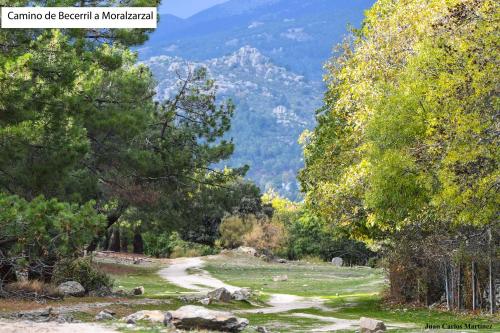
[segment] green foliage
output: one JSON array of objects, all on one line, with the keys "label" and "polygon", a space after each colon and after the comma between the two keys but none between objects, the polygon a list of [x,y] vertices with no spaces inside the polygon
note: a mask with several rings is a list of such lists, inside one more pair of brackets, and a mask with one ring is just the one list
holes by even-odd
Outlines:
[{"label": "green foliage", "polygon": [[110,291],[113,286],[113,281],[109,276],[99,270],[97,266],[93,264],[90,257],[85,258],[71,259],[64,259],[58,262],[55,266],[54,271],[52,276],[52,280],[56,285],[68,281],[75,281],[80,283],[85,288],[86,292],[104,290]]},{"label": "green foliage", "polygon": [[[146,39],[148,31],[140,29],[82,29],[4,30],[0,31],[1,56],[0,61],[0,190],[31,200],[41,195],[67,202],[83,204],[94,199],[94,209],[107,216],[107,225],[99,230],[92,229],[96,237],[88,249],[94,250],[99,238],[125,214],[133,221],[143,220],[142,228],[159,229],[186,224],[192,211],[198,209],[196,198],[203,192],[209,192],[245,173],[247,168],[215,170],[211,166],[228,158],[233,152],[233,142],[221,138],[229,129],[235,106],[229,101],[219,103],[216,99],[217,88],[204,69],[187,69],[177,81],[177,93],[161,103],[154,101],[156,84],[149,69],[137,61],[136,54],[129,49],[130,45],[143,43]],[[99,6],[157,6],[158,0],[133,0],[121,1],[110,0],[101,2]],[[29,5],[50,6],[89,5],[75,0],[40,1],[30,1]],[[20,6],[28,1],[17,1]]]},{"label": "green foliage", "polygon": [[[303,136],[306,166],[300,175],[308,209],[315,215],[356,238],[377,243],[388,253],[392,287],[405,300],[414,300],[428,303],[438,299],[449,276],[443,272],[451,266],[461,274],[460,264],[468,267],[484,253],[492,255],[499,238],[488,241],[487,232],[498,233],[499,182],[498,87],[499,70],[495,63],[499,56],[498,39],[495,32],[500,27],[498,2],[489,0],[462,0],[440,1],[414,0],[396,3],[390,0],[379,0],[367,13],[363,27],[353,41],[347,40],[338,56],[327,65],[328,92],[325,97],[325,106],[318,114],[318,128]],[[469,253],[459,260],[452,259],[456,253]],[[452,300],[451,306],[460,305],[461,300]],[[444,268],[437,273],[437,265]]]},{"label": "green foliage", "polygon": [[[307,193],[308,206],[329,221],[345,227],[359,237],[381,237],[419,219],[418,215],[426,211],[436,211],[436,217],[456,225],[489,225],[495,220],[494,208],[499,202],[496,179],[498,175],[498,138],[494,135],[496,126],[494,115],[497,109],[497,100],[494,93],[498,76],[498,67],[490,65],[489,60],[498,56],[498,43],[491,32],[498,28],[498,5],[493,1],[460,0],[447,2],[415,0],[395,6],[391,1],[379,1],[368,13],[360,38],[350,45],[346,44],[341,56],[329,64],[329,91],[325,98],[326,108],[319,116],[319,125],[315,132],[306,136],[305,145],[306,167],[301,174],[302,184]],[[405,23],[406,27],[400,34],[394,32]],[[415,12],[418,18],[405,16],[409,12]]]},{"label": "green foliage", "polygon": [[29,268],[30,272],[39,278],[45,278],[48,273],[50,275],[51,265],[62,258],[74,258],[82,254],[84,248],[93,238],[96,232],[104,227],[104,216],[96,213],[93,201],[83,205],[72,204],[60,202],[55,199],[48,200],[42,197],[38,197],[29,202],[21,198],[0,192],[0,267]]},{"label": "green foliage", "polygon": [[82,253],[84,245],[90,241],[97,230],[104,225],[104,216],[97,214],[94,209],[94,203],[90,202],[82,206],[75,204],[60,202],[55,199],[48,200],[42,197],[38,197],[29,202],[16,196],[7,195],[0,192],[0,236],[2,252],[12,255],[16,254],[25,256],[30,261],[49,256],[55,256],[56,258],[77,256]]},{"label": "green foliage", "polygon": [[192,257],[213,255],[218,253],[218,249],[212,246],[196,243],[185,241],[181,238],[178,232],[173,232],[169,234],[165,234],[157,235],[151,232],[147,232],[143,234],[144,240],[145,254],[157,257],[169,257],[173,258],[184,257]]}]

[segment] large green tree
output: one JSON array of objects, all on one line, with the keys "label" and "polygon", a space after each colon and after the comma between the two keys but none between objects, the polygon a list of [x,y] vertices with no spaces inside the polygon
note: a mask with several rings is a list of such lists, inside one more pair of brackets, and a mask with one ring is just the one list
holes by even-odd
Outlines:
[{"label": "large green tree", "polygon": [[[231,102],[216,103],[216,86],[203,69],[191,68],[179,71],[177,94],[164,101],[154,101],[155,82],[149,69],[137,63],[136,55],[129,47],[146,41],[148,31],[141,29],[84,29],[12,30],[2,29],[0,35],[0,190],[31,200],[39,196],[83,204],[92,200],[96,211],[107,216],[107,228],[111,227],[129,208],[150,213],[155,212],[157,219],[164,223],[173,217],[186,217],[185,211],[190,209],[189,200],[207,186],[219,187],[245,170],[214,171],[210,166],[227,158],[234,151],[232,142],[223,140],[222,136],[229,128],[234,108]],[[48,1],[12,1],[10,5],[69,6],[158,6],[158,0],[103,1],[69,0]],[[94,249],[98,241],[94,240],[89,249]]]},{"label": "large green tree", "polygon": [[[408,298],[421,300],[418,288],[427,283],[425,301],[436,300],[452,273],[451,281],[461,288],[464,263],[481,261],[482,253],[494,250],[499,228],[498,207],[500,202],[499,187],[498,71],[499,49],[497,32],[500,24],[498,2],[487,0],[426,1],[422,0],[403,1],[379,0],[367,14],[363,27],[356,35],[353,42],[345,44],[341,55],[327,65],[329,89],[325,99],[326,105],[318,116],[319,124],[315,131],[304,135],[306,167],[301,174],[302,186],[307,193],[306,202],[315,213],[350,232],[353,236],[386,246],[399,267],[408,265],[408,276],[391,279],[395,283],[407,279],[408,290],[397,290]],[[447,303],[460,308],[464,304],[463,291],[459,289]],[[444,277],[436,273],[436,266],[443,267]],[[494,261],[495,253],[491,253],[490,260]]]}]

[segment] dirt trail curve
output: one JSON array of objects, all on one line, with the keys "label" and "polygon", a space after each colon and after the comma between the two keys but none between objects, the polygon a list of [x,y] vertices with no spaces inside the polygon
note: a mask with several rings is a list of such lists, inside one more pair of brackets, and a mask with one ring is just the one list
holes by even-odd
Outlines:
[{"label": "dirt trail curve", "polygon": [[[223,287],[232,292],[241,288],[227,284],[220,280],[211,276],[208,272],[202,269],[204,263],[201,258],[180,258],[172,260],[169,266],[160,270],[159,275],[164,279],[177,286],[190,290],[202,293],[218,288]],[[282,313],[295,310],[314,308],[325,310],[329,309],[323,305],[324,301],[318,298],[301,297],[293,295],[283,294],[271,294],[270,299],[267,303],[268,307],[246,310],[234,311],[241,314],[246,313],[261,313],[265,314],[278,313]],[[340,330],[350,330],[359,328],[359,321],[313,315],[302,313],[292,313],[291,316],[304,318],[315,319],[323,323],[330,323],[326,326],[320,326],[310,331],[314,332],[332,332]],[[390,328],[414,328],[413,324],[391,323],[386,325]],[[190,274],[188,270],[195,270],[194,274]]]},{"label": "dirt trail curve", "polygon": [[[229,285],[213,277],[206,271],[202,269],[204,263],[201,258],[181,258],[173,260],[169,266],[159,271],[160,276],[171,283],[186,289],[201,292],[206,292],[214,289],[223,287],[232,292],[242,288]],[[285,312],[298,309],[315,308],[323,308],[321,299],[313,298],[306,298],[293,295],[281,294],[271,294],[268,303],[270,307],[239,311],[241,313],[274,313]],[[196,274],[189,274],[189,269],[196,269]]]}]

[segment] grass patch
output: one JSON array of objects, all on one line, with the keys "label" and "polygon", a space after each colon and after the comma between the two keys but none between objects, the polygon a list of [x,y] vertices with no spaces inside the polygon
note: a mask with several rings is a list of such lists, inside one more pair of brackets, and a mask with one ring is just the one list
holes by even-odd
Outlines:
[{"label": "grass patch", "polygon": [[[144,268],[146,267],[133,267],[133,271],[127,271],[126,275],[121,268],[118,269],[119,273],[109,274],[115,280],[115,288],[123,287],[127,291],[139,286],[143,286],[145,290],[145,294],[140,297],[159,298],[188,291],[187,290],[169,283],[158,275],[158,268],[154,267]],[[106,264],[109,270],[113,264]],[[117,266],[123,266],[122,264]]]},{"label": "grass patch", "polygon": [[[461,331],[467,331],[466,324],[474,324],[493,325],[491,329],[479,330],[482,332],[500,332],[500,327],[498,317],[490,317],[486,315],[481,315],[465,314],[421,308],[391,308],[385,307],[380,296],[367,294],[354,295],[335,297],[329,298],[331,299],[324,304],[333,309],[330,311],[324,311],[316,309],[310,309],[291,311],[317,315],[345,319],[357,320],[361,317],[368,317],[382,320],[387,323],[410,323],[415,324],[416,328],[420,330],[424,330],[426,324],[439,325],[463,325]],[[391,330],[391,332],[414,332],[415,328],[401,329]]]},{"label": "grass patch", "polygon": [[[326,297],[330,296],[372,292],[379,292],[384,285],[383,271],[376,269],[361,267],[350,268],[346,267],[335,267],[327,263],[317,263],[293,262],[285,264],[269,263],[252,257],[231,255],[231,258],[225,257],[207,260],[207,264],[204,268],[216,277],[229,284],[242,287],[247,287],[267,293],[281,293],[313,297]],[[288,275],[288,281],[274,282],[272,277],[279,275]]]}]

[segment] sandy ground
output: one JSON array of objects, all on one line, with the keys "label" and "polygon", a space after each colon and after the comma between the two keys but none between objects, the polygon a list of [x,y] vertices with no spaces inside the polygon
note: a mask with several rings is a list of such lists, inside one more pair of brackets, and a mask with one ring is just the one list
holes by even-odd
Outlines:
[{"label": "sandy ground", "polygon": [[44,323],[39,323],[27,321],[17,322],[0,320],[0,333],[117,333],[118,331],[95,324],[81,323],[70,323],[60,324],[52,322]]}]

